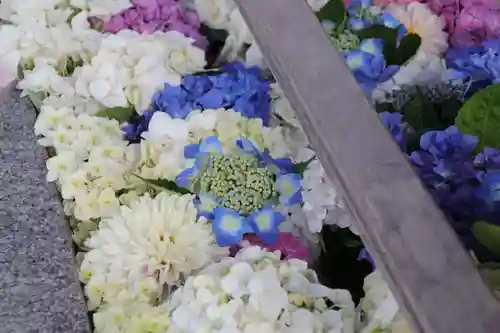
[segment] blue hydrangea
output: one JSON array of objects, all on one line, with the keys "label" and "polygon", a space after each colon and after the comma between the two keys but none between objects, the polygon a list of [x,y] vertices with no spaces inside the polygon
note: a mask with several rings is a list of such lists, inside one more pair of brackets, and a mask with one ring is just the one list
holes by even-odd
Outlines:
[{"label": "blue hydrangea", "polygon": [[140,135],[146,130],[153,113],[159,111],[168,113],[173,118],[180,118],[184,119],[194,110],[201,110],[223,108],[232,109],[248,118],[261,118],[264,125],[268,125],[270,118],[270,86],[268,82],[260,78],[260,70],[256,67],[246,68],[240,61],[226,65],[222,66],[221,70],[216,72],[208,72],[184,76],[180,86],[173,86],[169,84],[165,84],[164,88],[156,93],[153,97],[150,109],[146,111],[144,116],[137,117],[123,127],[126,139],[131,142],[139,142],[141,139]]},{"label": "blue hydrangea", "polygon": [[354,76],[367,96],[371,96],[372,91],[380,83],[389,79],[399,70],[399,66],[393,65],[387,66],[382,50],[382,39],[378,38],[371,38],[362,41],[358,49],[350,52],[342,53],[348,66],[351,70]]},{"label": "blue hydrangea", "polygon": [[494,40],[489,40],[477,45],[453,48],[448,51],[446,55],[447,75],[447,79],[454,81],[464,81],[469,82],[474,86],[470,88],[471,93],[490,84],[500,82],[500,41]]},{"label": "blue hydrangea", "polygon": [[405,140],[405,126],[402,122],[402,115],[397,112],[383,112],[378,115],[384,125],[391,135],[393,139],[397,142],[401,149],[404,151],[406,143]]},{"label": "blue hydrangea", "polygon": [[421,149],[410,154],[410,161],[415,167],[425,185],[430,188],[431,192],[441,207],[453,216],[457,216],[470,215],[473,210],[473,192],[478,183],[477,177],[478,171],[473,164],[473,151],[476,147],[478,143],[478,138],[474,136],[463,134],[454,126],[442,131],[431,131],[424,134],[420,140],[420,145]]},{"label": "blue hydrangea", "polygon": [[217,137],[211,136],[204,139],[198,144],[192,144],[185,147],[184,154],[186,158],[195,160],[193,167],[184,170],[176,177],[176,184],[197,194],[195,201],[199,216],[203,216],[212,221],[212,228],[219,246],[227,246],[236,244],[241,241],[244,234],[252,232],[258,235],[266,244],[273,245],[277,239],[279,225],[286,219],[275,209],[278,204],[289,206],[297,205],[303,202],[301,194],[302,186],[302,176],[293,172],[293,163],[288,159],[273,159],[267,150],[262,151],[253,142],[242,137],[235,142],[236,149],[228,153],[224,152],[221,144]]}]

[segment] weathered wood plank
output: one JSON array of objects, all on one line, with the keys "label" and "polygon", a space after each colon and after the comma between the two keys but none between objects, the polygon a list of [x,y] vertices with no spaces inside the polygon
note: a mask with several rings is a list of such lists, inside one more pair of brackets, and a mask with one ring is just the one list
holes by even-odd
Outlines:
[{"label": "weathered wood plank", "polygon": [[374,257],[416,332],[421,333],[488,333],[500,331],[500,306],[481,279],[465,250],[426,191],[366,100],[340,55],[336,51],[304,0],[236,0],[271,69],[296,111],[329,176],[338,180],[346,194],[350,209],[359,222],[357,226],[365,243]]}]

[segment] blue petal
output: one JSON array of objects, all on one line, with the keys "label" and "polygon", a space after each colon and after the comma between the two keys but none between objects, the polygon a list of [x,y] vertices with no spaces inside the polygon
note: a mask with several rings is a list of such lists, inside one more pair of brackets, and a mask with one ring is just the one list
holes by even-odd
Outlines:
[{"label": "blue petal", "polygon": [[280,202],[287,205],[292,205],[296,203],[300,203],[302,199],[300,192],[302,188],[301,180],[301,176],[299,174],[295,174],[289,173],[291,174],[281,175],[277,177],[276,182],[277,191],[279,192],[280,196]]},{"label": "blue petal", "polygon": [[213,88],[210,90],[202,96],[197,99],[197,102],[202,105],[203,109],[217,109],[223,106],[224,100],[224,94],[219,90],[215,88]]},{"label": "blue petal", "polygon": [[[379,18],[380,23],[387,27],[392,28],[394,29],[399,27],[402,26],[401,22],[398,20],[391,14],[387,12],[384,12]],[[406,28],[403,29],[406,30]]]},{"label": "blue petal", "polygon": [[215,198],[211,195],[207,193],[203,192],[201,192],[195,200],[193,200],[194,203],[198,211],[199,215],[207,218],[208,219],[213,219],[213,211],[217,208],[218,204]]},{"label": "blue petal", "polygon": [[365,66],[369,65],[369,61],[372,57],[368,54],[360,51],[360,50],[356,50],[347,54],[346,58],[346,62],[349,68],[354,71],[358,70],[364,66]]},{"label": "blue petal", "polygon": [[194,168],[200,172],[202,172],[206,170],[209,166],[209,155],[205,153],[203,153],[198,155],[195,161]]},{"label": "blue petal", "polygon": [[348,21],[349,28],[356,31],[364,28],[369,24],[365,20],[353,17],[354,18],[350,18]]},{"label": "blue petal", "polygon": [[194,182],[196,177],[198,174],[198,170],[194,168],[189,168],[184,170],[177,176],[175,181],[177,185],[178,186],[182,188],[189,189],[191,188]]},{"label": "blue petal", "polygon": [[382,39],[378,38],[369,38],[371,39],[366,39],[362,41],[359,47],[360,51],[368,53],[375,56],[378,56],[382,54]]},{"label": "blue petal", "polygon": [[254,232],[268,245],[274,245],[277,240],[279,229],[278,231],[278,227],[284,220],[285,222],[285,217],[278,212],[274,211],[271,207],[266,207],[261,210],[254,212],[249,218],[249,222]]},{"label": "blue petal", "polygon": [[190,144],[184,147],[184,157],[189,159],[196,158],[196,157],[200,152],[200,144]]},{"label": "blue petal", "polygon": [[224,247],[233,245],[237,244],[242,241],[243,236],[249,229],[245,218],[241,216],[234,211],[226,208],[215,208],[213,214],[214,212],[214,219],[212,222],[212,230],[216,237],[216,241],[219,246]]},{"label": "blue petal", "polygon": [[210,136],[206,138],[200,143],[199,151],[203,153],[222,153],[222,147],[221,143],[217,137],[215,136]]},{"label": "blue petal", "polygon": [[256,145],[250,140],[243,137],[240,137],[236,142],[237,147],[238,147],[244,151],[253,155],[260,156],[260,152]]}]

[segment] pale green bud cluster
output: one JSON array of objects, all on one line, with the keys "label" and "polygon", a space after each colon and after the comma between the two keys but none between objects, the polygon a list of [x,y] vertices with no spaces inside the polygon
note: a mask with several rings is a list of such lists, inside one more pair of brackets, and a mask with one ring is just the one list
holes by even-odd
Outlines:
[{"label": "pale green bud cluster", "polygon": [[276,197],[275,181],[271,172],[264,167],[260,165],[259,161],[253,156],[234,156],[212,155],[210,158],[210,166],[202,175],[200,181],[201,188],[205,191],[214,194],[223,206],[236,211],[243,215],[248,215],[255,209],[261,209],[268,200]]},{"label": "pale green bud cluster", "polygon": [[338,49],[342,52],[347,52],[351,51],[355,49],[359,46],[360,42],[359,38],[355,34],[350,31],[346,29],[342,32],[336,36],[332,38]]}]

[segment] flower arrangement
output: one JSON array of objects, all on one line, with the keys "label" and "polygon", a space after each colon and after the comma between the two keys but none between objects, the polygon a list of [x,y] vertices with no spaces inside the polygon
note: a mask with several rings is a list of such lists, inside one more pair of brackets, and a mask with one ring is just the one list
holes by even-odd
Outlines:
[{"label": "flower arrangement", "polygon": [[[1,1],[0,17],[9,23],[1,26],[0,67],[10,73],[23,72],[17,87],[36,104],[39,112],[34,128],[40,144],[52,149],[47,164],[47,181],[57,184],[80,257],[80,275],[96,332],[243,332],[261,330],[268,332],[314,331],[348,333],[411,332],[392,294],[376,269],[375,262],[359,237],[346,204],[322,166],[289,102],[270,74],[247,25],[232,0],[194,0]],[[433,2],[429,1],[307,0],[383,123],[463,241],[478,260],[482,273],[497,274],[500,257],[500,163],[499,36],[495,26],[500,6],[488,1]],[[319,274],[326,262],[336,274],[348,276],[348,269],[357,272],[352,284],[330,282]],[[215,62],[209,59],[217,44],[222,44]]]}]

